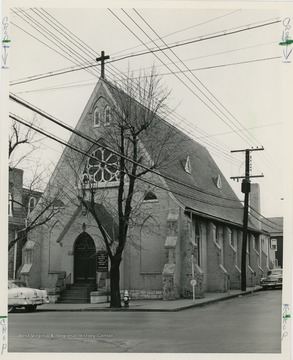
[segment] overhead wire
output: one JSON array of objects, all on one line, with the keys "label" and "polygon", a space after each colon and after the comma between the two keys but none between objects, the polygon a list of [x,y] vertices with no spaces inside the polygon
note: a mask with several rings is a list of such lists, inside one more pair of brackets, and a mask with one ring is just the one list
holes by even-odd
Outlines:
[{"label": "overhead wire", "polygon": [[[9,85],[12,86],[24,83],[38,80],[49,77],[61,75],[69,72],[73,72],[82,70],[87,69],[93,67],[99,66],[100,65],[95,63],[91,65],[81,66],[70,70],[66,70],[58,72],[54,74],[48,74],[38,76],[40,77],[29,78],[21,80],[16,80]],[[147,52],[133,54],[133,53],[108,61],[108,64],[126,59],[144,55],[164,50],[166,49],[152,49],[154,50],[146,51]],[[272,22],[255,27],[246,26],[246,28],[240,31],[249,31],[261,26],[265,26],[274,24],[280,22],[280,20],[276,20],[275,22]],[[216,37],[200,36],[199,39],[193,41],[188,43],[188,44],[201,41],[209,40]],[[238,32],[229,32],[224,29],[223,34],[219,34],[217,37],[222,36],[226,36],[231,35]],[[167,47],[175,47],[183,46],[187,44],[186,42],[180,43],[179,42],[174,45],[171,44]]]},{"label": "overhead wire", "polygon": [[[231,162],[231,158],[224,153],[220,150],[213,144],[208,143],[210,142],[204,141],[208,146],[212,148],[211,152],[216,154],[218,156],[223,157],[224,155],[224,160],[227,161]],[[186,129],[181,127],[182,130],[184,130],[184,132],[190,134],[190,133],[186,131]],[[216,150],[217,153],[219,150],[222,155],[215,153]],[[63,30],[66,29],[63,25],[62,31]],[[118,70],[115,70],[117,74],[119,75],[121,74],[118,74]],[[77,40],[81,42],[81,41],[78,37]],[[198,128],[197,131],[199,130]],[[94,54],[95,56],[95,53]]]},{"label": "overhead wire", "polygon": [[[217,102],[224,108],[227,112],[241,127],[243,129],[244,129],[242,125],[236,117],[215,97],[199,79],[191,72],[191,73],[200,83]],[[132,22],[134,22],[139,29],[152,41],[152,40],[149,35],[145,32],[129,14],[122,9],[123,12],[130,18]],[[135,12],[144,22],[155,34],[158,38],[160,38],[159,34],[147,23],[139,13],[137,10],[133,9]],[[171,50],[171,51],[182,64],[189,70],[188,68],[165,42],[162,40],[164,44],[167,48]],[[123,25],[127,27],[129,31],[130,31],[148,48],[142,40],[122,21]],[[259,143],[257,139],[247,130],[247,132],[250,138],[258,142]],[[241,128],[237,125],[232,121],[232,122],[236,128],[240,129]],[[154,41],[154,43],[159,49],[163,49],[158,46]],[[167,56],[169,60],[171,60],[169,56],[164,53],[164,50],[163,53]],[[118,19],[121,23],[121,19],[114,14]],[[243,130],[241,130],[242,132],[247,138],[248,139],[247,135],[243,133]],[[173,61],[171,62],[175,65],[176,65]],[[187,76],[186,79],[190,80]],[[229,121],[230,119],[226,116]],[[221,120],[224,120],[221,118],[220,116]],[[160,59],[159,60],[162,62]],[[195,86],[198,88],[196,85]]]},{"label": "overhead wire", "polygon": [[[28,123],[15,114],[9,113],[9,117],[23,125],[27,126],[45,136],[61,144],[66,147],[67,147],[88,157],[99,161],[99,162],[107,164],[106,162],[82,150],[75,146],[71,145],[67,142],[60,139],[55,135],[48,132],[40,129],[33,125]],[[153,186],[174,194],[200,202],[208,204],[226,208],[243,210],[243,207],[237,207],[229,206],[222,204],[210,202],[199,198],[195,197],[176,191],[171,190],[163,186],[141,177],[133,176],[140,180]],[[166,175],[162,175],[158,173],[159,177],[167,178]],[[233,200],[241,204],[241,200]],[[188,186],[188,184],[182,184],[180,184],[184,186]],[[100,146],[106,148],[105,146],[100,144]],[[111,163],[111,166],[115,167],[115,165]],[[121,153],[119,156],[122,157]],[[150,169],[151,173],[153,171]],[[141,164],[138,166],[142,166]]]},{"label": "overhead wire", "polygon": [[[68,55],[66,56],[62,56],[64,57],[71,62],[75,63],[75,64],[80,66],[84,65],[79,61],[84,61],[83,57],[75,53],[75,51],[59,37],[45,27],[38,21],[30,15],[28,14],[24,11],[22,11],[20,15],[20,13],[15,14],[23,20],[34,29],[43,36],[50,42],[54,44],[56,47],[56,40],[58,43],[57,45],[60,49],[60,43],[62,43],[61,51],[65,54]],[[91,75],[95,76],[91,69],[86,69]],[[66,57],[70,56],[70,58]],[[48,34],[49,36],[45,35]]]},{"label": "overhead wire", "polygon": [[[57,30],[56,27],[55,29]],[[44,11],[45,11],[45,10],[44,9]],[[61,23],[60,22],[60,24],[61,24]],[[66,29],[66,28],[65,27],[65,29]],[[71,32],[71,34],[72,34],[72,33]],[[86,50],[86,47],[85,48]],[[208,144],[208,146],[209,146],[209,145]]]},{"label": "overhead wire", "polygon": [[[223,104],[207,87],[188,67],[181,59],[173,50],[168,48],[172,53],[179,61],[185,68],[201,85],[212,97],[213,99],[217,101],[217,103],[221,105],[224,110],[242,127],[240,128],[239,126],[235,125],[233,121],[230,122],[240,130],[244,128],[243,127],[242,125],[238,120]],[[141,15],[136,9],[133,9],[134,11],[147,26],[154,32],[156,36],[158,36],[160,40],[164,43],[164,45],[168,47],[166,43],[153,28]],[[242,131],[243,135],[247,137],[247,139],[251,138],[249,141],[253,140],[258,142],[248,131],[249,137],[246,136],[246,133],[243,133],[243,129]],[[228,118],[217,106],[216,108],[221,111],[220,112]],[[180,68],[181,73],[183,72]],[[186,78],[190,80],[187,76]],[[197,87],[193,82],[192,83]]]},{"label": "overhead wire", "polygon": [[[19,104],[38,114],[52,122],[80,137],[111,152],[117,156],[125,159],[125,160],[135,164],[143,169],[147,170],[155,175],[162,176],[160,173],[155,170],[151,169],[144,165],[131,159],[124,155],[118,152],[114,149],[110,147],[100,143],[95,139],[71,127],[60,120],[58,120],[51,115],[48,114],[26,101],[17,97],[13,94],[9,94],[9,98]],[[183,184],[187,187],[193,190],[197,191],[216,197],[226,200],[230,201],[239,202],[239,199],[235,199],[224,197],[220,195],[215,194],[215,193],[204,190],[198,187],[187,184]],[[181,182],[171,177],[163,176],[169,180],[177,183],[183,185]]]},{"label": "overhead wire", "polygon": [[[227,122],[223,117],[222,117],[204,100],[188,85],[176,74],[174,74],[170,67],[168,65],[164,65],[168,68],[168,70],[172,72],[179,81],[197,97],[203,104],[207,107],[218,117],[228,126],[233,130],[234,130]],[[120,19],[118,15],[114,13],[111,9],[107,9],[131,32],[140,42],[141,42],[149,49],[147,45],[143,42],[137,34],[126,25],[124,21]],[[219,109],[203,92],[199,89],[197,85],[194,84],[195,86],[208,100],[210,102],[219,110]],[[154,56],[161,62],[164,63],[157,55],[153,52]],[[135,23],[136,23],[126,12],[122,9],[123,12]],[[160,48],[157,50],[161,50],[161,51],[165,50],[164,48]],[[239,133],[238,135],[245,141],[245,140]],[[140,28],[139,24],[137,26]],[[148,35],[147,36],[150,38]]]},{"label": "overhead wire", "polygon": [[[165,38],[179,33],[197,27],[214,21],[227,16],[235,13],[241,10],[242,9],[239,9],[235,10],[226,14],[219,16],[216,17],[195,25],[179,30],[176,31],[162,36],[162,38]],[[138,45],[120,51],[113,54],[114,55],[120,54],[126,51],[132,50],[136,48],[140,47],[143,45]],[[147,44],[152,42],[151,41],[147,43]],[[156,38],[155,40],[157,40]]]}]

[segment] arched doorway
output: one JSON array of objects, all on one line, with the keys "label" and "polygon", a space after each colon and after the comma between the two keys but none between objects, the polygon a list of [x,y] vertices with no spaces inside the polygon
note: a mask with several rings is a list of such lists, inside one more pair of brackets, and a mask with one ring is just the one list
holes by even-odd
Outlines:
[{"label": "arched doorway", "polygon": [[74,249],[74,282],[93,281],[96,277],[96,249],[95,244],[91,236],[85,232],[78,236],[75,242]]}]

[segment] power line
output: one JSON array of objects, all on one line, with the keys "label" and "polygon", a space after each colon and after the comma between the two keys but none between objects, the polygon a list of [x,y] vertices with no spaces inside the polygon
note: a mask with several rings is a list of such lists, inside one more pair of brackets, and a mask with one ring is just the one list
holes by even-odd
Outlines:
[{"label": "power line", "polygon": [[[208,144],[210,148],[211,147],[216,149],[216,151],[218,151],[215,145],[214,144],[212,145]],[[186,132],[186,129],[181,129],[185,131],[183,132]],[[227,157],[227,156],[224,152],[224,156]],[[229,159],[230,162],[231,160],[231,158],[227,158]],[[82,41],[79,39],[78,37],[78,41]],[[219,150],[220,152],[222,151],[220,150]],[[66,29],[65,26],[64,28]],[[212,149],[211,151],[213,152]],[[111,66],[113,66],[112,64]],[[198,128],[197,130],[199,130]],[[224,160],[226,160],[225,158]],[[86,49],[86,46],[85,47]]]},{"label": "power line", "polygon": [[[187,45],[193,43],[199,42],[216,38],[230,35],[244,31],[249,31],[259,27],[271,25],[279,22],[282,20],[278,20],[270,23],[249,27],[248,25],[245,29],[229,32],[225,30],[223,31],[224,33],[213,36],[209,36],[205,37],[203,36],[198,39],[191,41],[181,43],[177,43],[173,45],[168,45],[169,48],[177,47]],[[71,72],[79,71],[93,67],[99,66],[99,64],[93,63],[95,64],[83,66],[68,70],[61,71],[57,73],[41,75],[37,77],[32,78],[32,77],[22,80],[11,82],[9,86],[12,86],[28,82],[39,80],[41,79],[64,74]],[[110,60],[107,64],[112,63],[126,59],[144,55],[160,51],[166,50],[167,48],[162,48],[160,49],[154,49],[146,52],[122,56],[116,59]],[[19,27],[23,32],[24,30]],[[18,26],[13,23],[13,25]]]},{"label": "power line", "polygon": [[[87,50],[87,48],[88,47],[84,46],[84,49]],[[82,41],[79,39],[78,37],[79,41]],[[210,145],[208,144],[208,146],[212,146]],[[218,150],[216,151],[220,151],[222,150]],[[97,53],[95,52],[94,52],[95,54]],[[65,26],[64,28],[66,29]],[[226,156],[225,153],[224,155]],[[82,43],[84,43],[83,41]],[[198,128],[197,130],[199,130]],[[48,13],[47,12],[47,14],[48,14]],[[52,16],[52,18],[53,18],[53,17]],[[47,21],[47,23],[48,23],[48,22]],[[56,28],[55,29],[56,31]],[[54,50],[54,49],[53,48],[53,50]],[[94,50],[93,49],[93,51],[94,51]],[[88,52],[89,54],[89,51]],[[184,128],[184,130],[185,130],[185,129]],[[189,134],[190,136],[190,133]],[[211,149],[211,151],[212,151],[212,150]],[[224,158],[224,160],[225,160],[225,159]]]},{"label": "power line", "polygon": [[89,136],[82,133],[82,132],[78,131],[67,125],[63,122],[46,113],[24,100],[17,97],[13,94],[9,94],[9,98],[32,111],[37,113],[52,122],[82,138],[111,152],[117,156],[125,159],[125,160],[137,165],[138,166],[168,180],[185,186],[193,190],[207,194],[216,197],[230,201],[239,202],[239,199],[231,198],[224,197],[191,185],[181,183],[180,181],[173,178],[165,175],[161,175],[158,171],[152,169],[140,163],[133,160],[122,154],[121,154],[112,148],[99,143],[99,142]]},{"label": "power line", "polygon": [[[14,114],[10,113],[9,117],[23,125],[27,126],[45,136],[69,148],[86,156],[99,161],[99,162],[107,164],[106,162],[100,159],[81,150],[75,146],[69,145],[69,143],[63,141],[54,135],[44,131],[26,122],[18,116]],[[195,197],[189,196],[183,193],[176,191],[172,191],[165,187],[140,177],[134,176],[136,178],[153,186],[174,194],[200,202],[221,207],[233,209],[237,209],[242,210],[242,207],[233,207],[215,203],[203,200]],[[96,144],[106,149],[108,148],[96,142]],[[169,178],[158,173],[159,176],[167,179]],[[184,186],[189,186],[186,184],[180,183]],[[112,149],[108,150],[114,153]],[[112,163],[111,166],[116,167]],[[121,154],[118,156],[123,157]],[[140,163],[139,166],[143,167]],[[170,180],[174,182],[174,179]],[[236,201],[240,203],[240,200]],[[153,171],[150,169],[151,173]],[[127,159],[130,161],[134,161]]]},{"label": "power line", "polygon": [[[162,38],[165,38],[184,31],[189,30],[192,28],[198,27],[199,26],[204,25],[211,22],[227,16],[235,13],[236,12],[240,11],[242,9],[239,9],[235,10],[226,14],[216,17],[201,23],[193,25],[183,29],[170,33],[166,35],[162,36]],[[141,47],[141,45],[136,45],[138,46],[131,47],[121,51],[117,52],[114,54],[112,55],[116,55],[126,51],[132,50],[136,48]],[[146,43],[148,44],[152,42],[150,41]],[[157,40],[159,39],[154,39]]]},{"label": "power line", "polygon": [[[235,121],[243,128],[242,124],[240,124],[240,123],[223,104],[203,83],[187,66],[179,57],[173,50],[168,48],[180,62],[191,74],[212,97],[214,99],[218,102]],[[164,44],[164,45],[168,46],[163,39],[161,39],[157,32],[153,29],[145,19],[141,16],[137,10],[133,9],[138,15],[147,25],[161,40]],[[215,104],[214,106],[228,119],[227,115],[225,115]],[[240,128],[236,125],[235,125],[233,121],[229,120],[236,127],[240,130]],[[247,134],[243,133],[247,138],[248,139]],[[183,72],[180,68],[181,73],[183,73]],[[197,87],[192,81],[191,82]],[[249,133],[248,131],[248,134],[252,137]],[[187,76],[186,77],[190,80]],[[210,101],[214,104],[211,100]],[[203,93],[201,90],[200,91]],[[256,140],[254,137],[253,138]]]},{"label": "power line", "polygon": [[[60,37],[56,36],[53,32],[49,30],[45,27],[38,21],[24,11],[21,14],[21,16],[18,12],[17,15],[34,29],[48,40],[55,45],[56,45],[54,38],[58,43],[57,47],[58,45],[59,49],[62,42],[62,52],[71,57],[69,59],[67,56],[61,55],[71,62],[75,63],[77,65],[82,66],[82,63],[79,61],[85,59],[81,56],[76,54],[72,48],[72,47],[65,43]],[[92,70],[86,69],[91,75],[95,76],[95,74],[91,71]],[[49,36],[46,35],[47,32]]]},{"label": "power line", "polygon": [[[214,109],[204,100],[192,89],[176,74],[170,69],[170,67],[165,64],[165,65],[185,87],[187,87],[201,102],[206,106],[219,118],[229,127],[233,130],[234,130]],[[211,99],[205,94],[204,94],[202,90],[184,74],[183,74],[200,92],[213,106],[225,116],[227,117]],[[140,39],[138,35],[127,26],[114,12],[109,9],[108,10],[131,32],[131,33],[149,49],[147,45]],[[137,23],[133,20],[129,14],[127,14],[122,8],[122,10],[140,29],[141,30],[151,39]],[[165,48],[161,48],[157,47],[168,57],[168,59],[172,61],[169,56],[164,53]],[[155,54],[154,54],[159,61],[163,63],[165,63]],[[246,140],[241,136],[243,135],[238,134],[245,142]],[[174,64],[179,70],[181,69],[178,66]],[[171,49],[167,45],[166,49]]]}]

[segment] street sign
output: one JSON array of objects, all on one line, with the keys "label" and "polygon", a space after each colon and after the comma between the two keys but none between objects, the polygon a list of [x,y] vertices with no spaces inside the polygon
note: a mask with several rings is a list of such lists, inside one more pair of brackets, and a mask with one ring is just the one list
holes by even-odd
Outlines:
[{"label": "street sign", "polygon": [[190,282],[191,285],[194,286],[198,283],[197,282],[195,279],[192,279]]},{"label": "street sign", "polygon": [[100,272],[107,272],[108,270],[108,255],[107,251],[98,251],[97,254],[97,271]]}]

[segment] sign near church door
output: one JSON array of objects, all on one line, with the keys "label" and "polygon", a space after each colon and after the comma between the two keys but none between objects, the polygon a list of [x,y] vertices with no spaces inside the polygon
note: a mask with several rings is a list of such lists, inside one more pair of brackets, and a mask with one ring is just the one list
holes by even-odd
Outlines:
[{"label": "sign near church door", "polygon": [[98,251],[97,254],[97,271],[100,272],[107,272],[108,270],[108,255],[107,251]]}]

